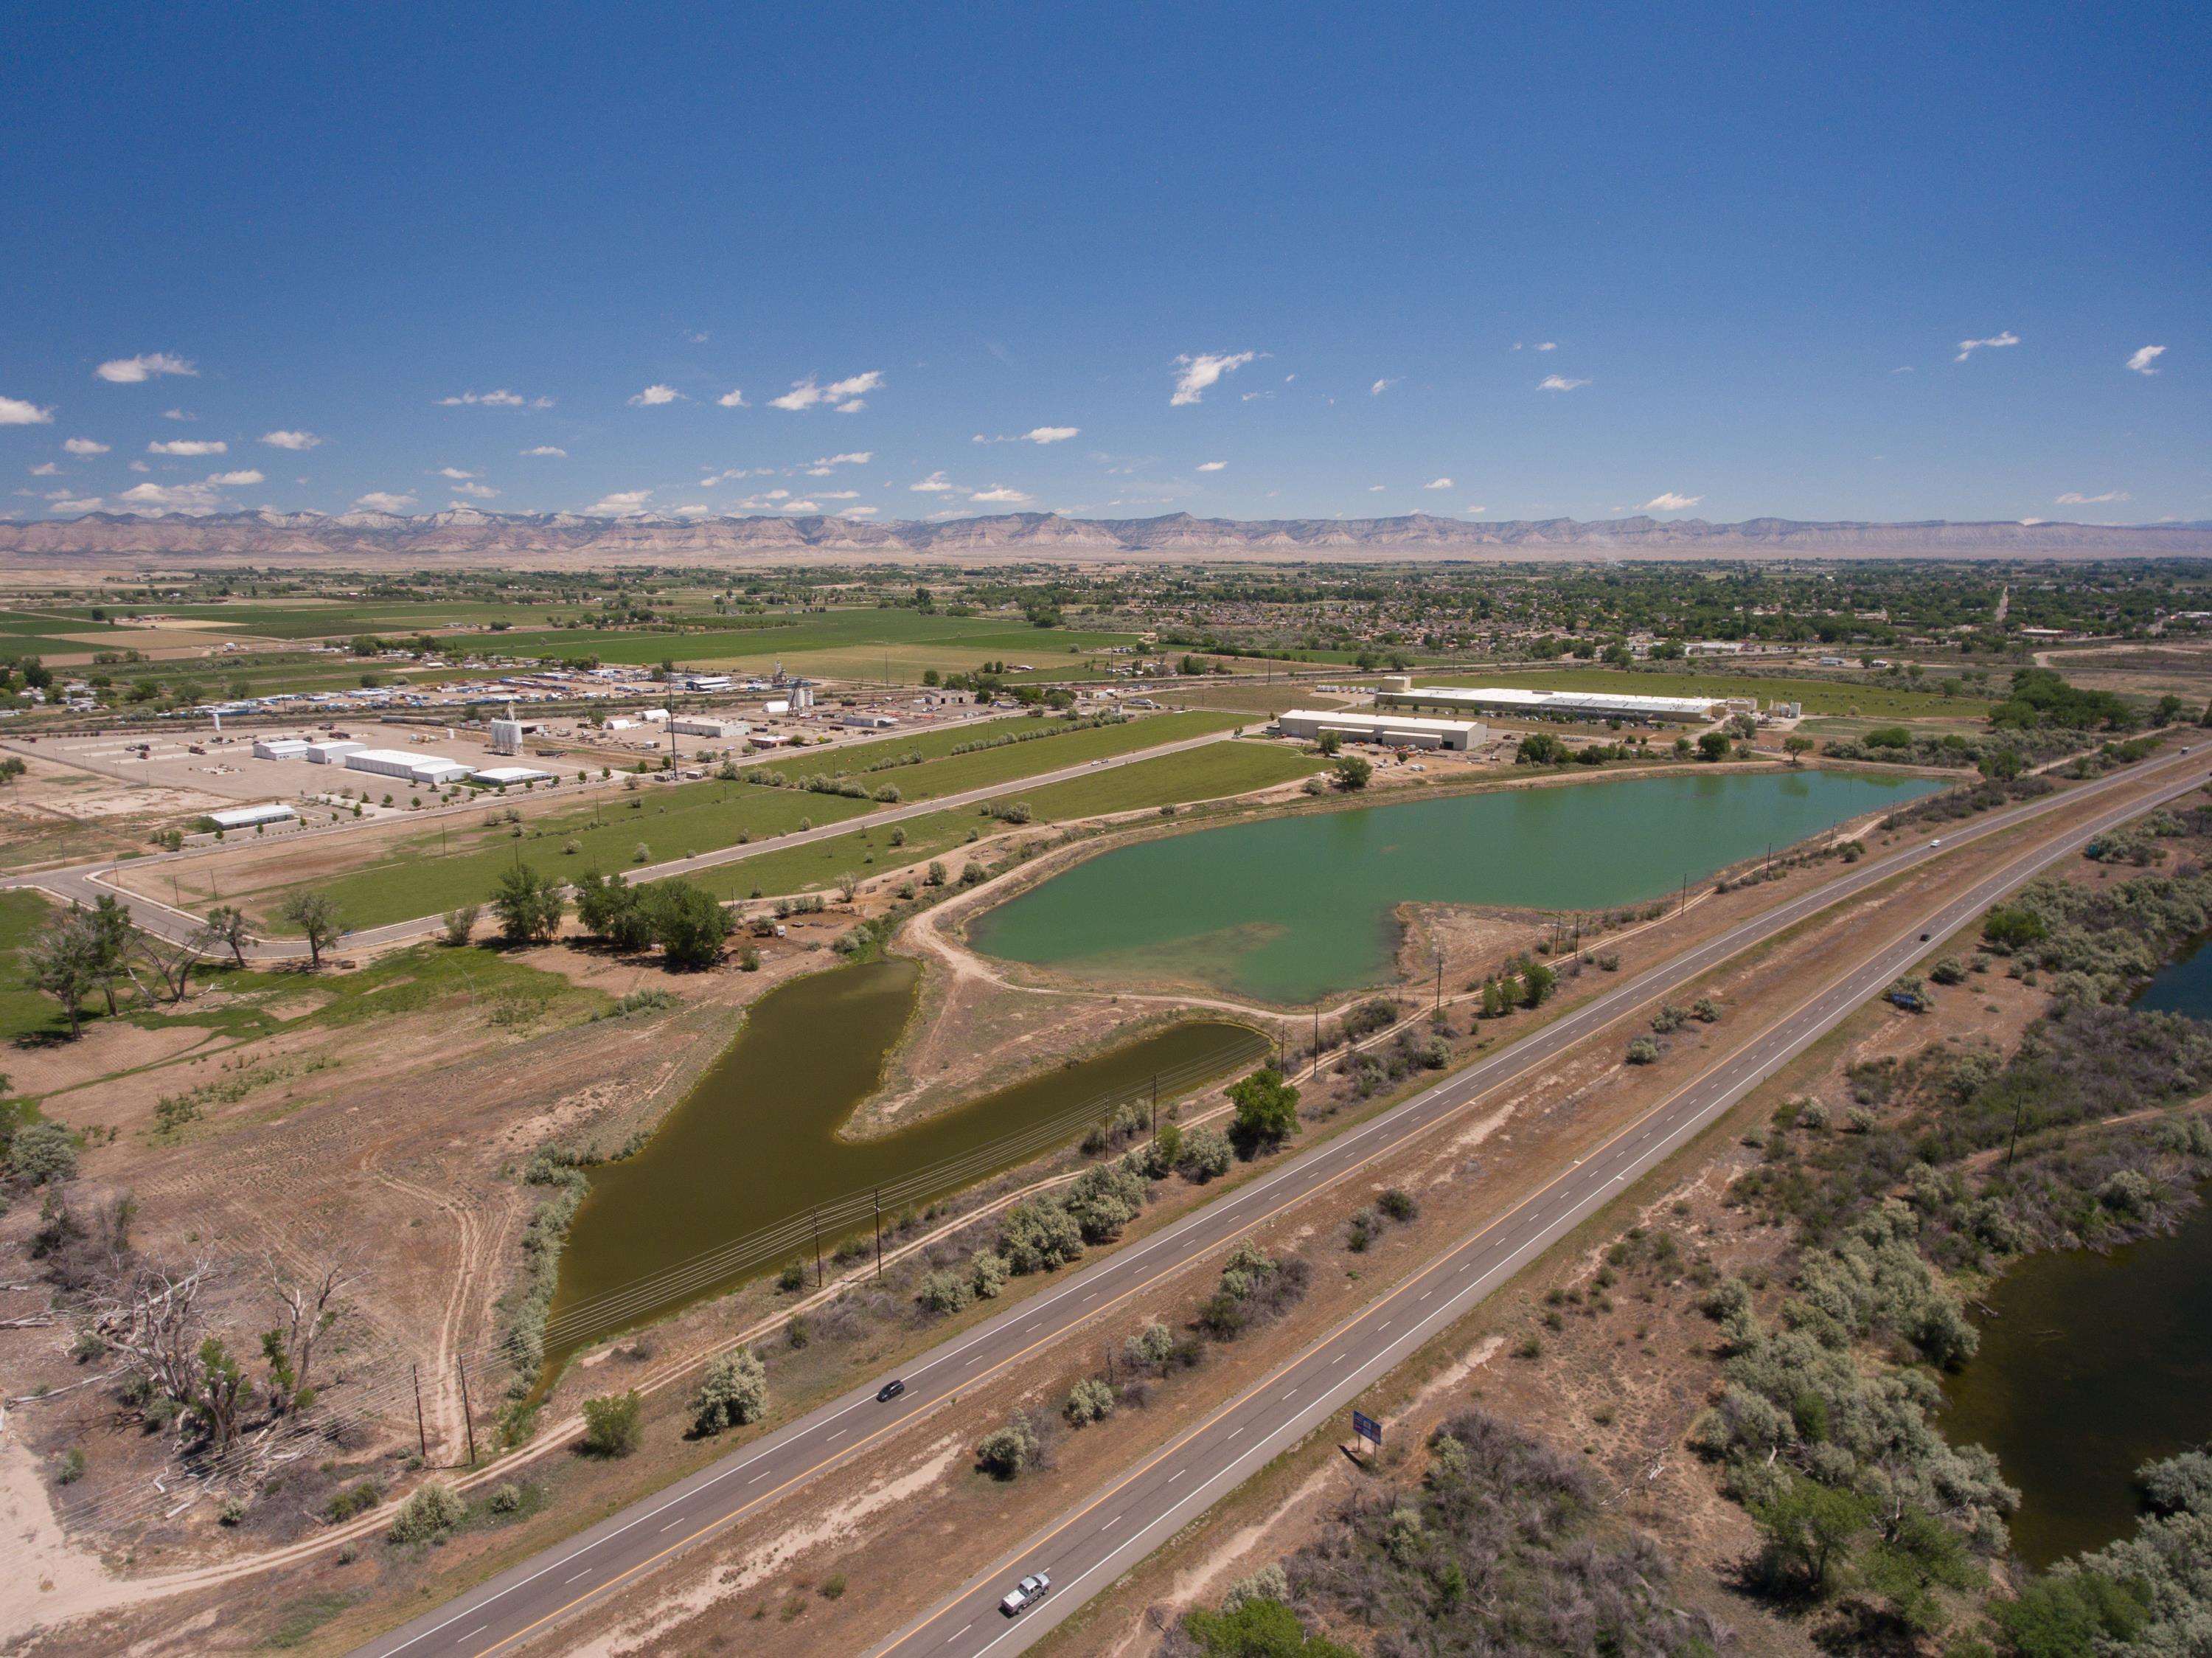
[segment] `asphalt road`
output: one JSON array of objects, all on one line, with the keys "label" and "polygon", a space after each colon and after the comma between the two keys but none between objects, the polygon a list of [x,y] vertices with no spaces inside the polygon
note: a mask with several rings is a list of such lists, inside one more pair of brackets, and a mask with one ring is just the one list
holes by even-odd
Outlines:
[{"label": "asphalt road", "polygon": [[[2132,768],[2076,789],[1945,828],[1943,854],[2056,809],[2161,777],[2172,782],[1979,877],[1895,937],[1879,941],[1855,969],[1813,991],[1803,1004],[1493,1223],[994,1565],[878,1650],[903,1657],[1018,1651],[1477,1301],[1918,959],[1923,931],[1942,936],[2108,827],[2205,783],[2206,759],[2195,756]],[[1479,1098],[1541,1067],[1612,1021],[1692,980],[1723,960],[1927,858],[1924,844],[1865,862],[1827,883],[1627,980],[1498,1053],[1211,1203],[1148,1240],[1104,1256],[911,1362],[900,1399],[877,1403],[882,1375],[356,1650],[358,1658],[490,1654],[511,1647],[598,1599],[630,1585],[661,1562],[1133,1297],[1259,1223],[1390,1152]],[[1056,1593],[1033,1612],[1009,1624],[995,1604],[1015,1578],[1042,1568],[1053,1573]]]},{"label": "asphalt road", "polygon": [[[953,794],[906,803],[766,839],[625,871],[625,878],[637,883],[684,875],[939,812],[956,809],[1227,741],[1245,728],[1240,727]],[[117,896],[129,907],[134,924],[145,932],[177,942],[194,936],[203,919],[101,878],[117,869],[112,859],[65,869],[0,878],[0,888],[33,887],[64,902],[92,905],[103,895]],[[431,915],[348,933],[332,950],[381,948],[434,936],[442,930],[442,917]],[[304,942],[260,938],[246,947],[248,962],[286,962],[307,959]],[[173,856],[203,855],[198,849],[191,854],[158,854],[132,862],[135,868],[146,868]]]}]

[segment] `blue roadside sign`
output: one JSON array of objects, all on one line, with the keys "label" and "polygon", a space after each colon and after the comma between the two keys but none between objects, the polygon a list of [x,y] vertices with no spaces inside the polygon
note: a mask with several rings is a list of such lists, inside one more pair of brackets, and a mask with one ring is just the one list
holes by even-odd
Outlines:
[{"label": "blue roadside sign", "polygon": [[1382,1425],[1375,1419],[1356,1410],[1352,1413],[1355,1433],[1361,1438],[1371,1441],[1378,1447],[1382,1444]]}]

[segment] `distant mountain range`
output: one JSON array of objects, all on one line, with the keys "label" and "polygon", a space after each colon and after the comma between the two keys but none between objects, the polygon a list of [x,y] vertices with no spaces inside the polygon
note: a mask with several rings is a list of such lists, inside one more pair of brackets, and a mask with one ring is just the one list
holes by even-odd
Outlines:
[{"label": "distant mountain range", "polygon": [[586,564],[850,560],[957,562],[1042,560],[1491,561],[1632,559],[2212,557],[2212,521],[2138,527],[2047,522],[1824,522],[1765,518],[1728,523],[1633,516],[1596,522],[1560,519],[1485,523],[1421,515],[1374,519],[1227,520],[1176,514],[1143,519],[1075,519],[1042,512],[884,524],[825,515],[696,518],[490,513],[465,508],[417,516],[384,513],[92,514],[63,521],[0,521],[0,559],[39,569],[109,565],[483,564],[538,567]]}]

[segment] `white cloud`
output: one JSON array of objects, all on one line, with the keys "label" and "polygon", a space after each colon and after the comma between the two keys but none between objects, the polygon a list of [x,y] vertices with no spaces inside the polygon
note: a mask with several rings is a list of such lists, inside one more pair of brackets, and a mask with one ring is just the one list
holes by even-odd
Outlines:
[{"label": "white cloud", "polygon": [[1559,392],[1568,392],[1591,383],[1588,378],[1571,378],[1553,374],[1539,383],[1539,389]]},{"label": "white cloud", "polygon": [[356,498],[353,504],[357,508],[391,513],[401,513],[416,505],[416,498],[413,494],[386,491],[370,491]]},{"label": "white cloud", "polygon": [[190,513],[208,513],[220,509],[216,487],[211,483],[185,484],[168,485],[149,482],[132,486],[118,497],[118,503],[134,509]]},{"label": "white cloud", "polygon": [[2163,345],[2147,345],[2136,350],[2128,359],[2125,366],[2131,371],[2146,375],[2155,375],[2160,371],[2153,366],[2155,359],[2168,349]]},{"label": "white cloud", "polygon": [[836,405],[842,412],[854,412],[865,406],[862,394],[878,389],[884,382],[881,371],[869,371],[823,386],[812,376],[793,382],[791,391],[771,400],[771,406],[789,411],[800,411],[824,404]]},{"label": "white cloud", "polygon": [[434,475],[454,480],[464,480],[474,478],[477,475],[472,472],[448,466],[436,469]]},{"label": "white cloud", "polygon": [[487,393],[478,393],[473,390],[437,399],[439,406],[479,405],[491,407],[526,407],[542,409],[552,407],[554,399],[544,395],[532,399],[503,388]]},{"label": "white cloud", "polygon": [[304,430],[276,430],[264,434],[259,441],[264,444],[286,450],[297,452],[309,450],[326,441],[319,436]]},{"label": "white cloud", "polygon": [[29,469],[29,475],[35,477],[58,476],[61,469],[58,464],[51,461],[46,461],[34,466]]},{"label": "white cloud", "polygon": [[1373,485],[1368,486],[1368,492],[1382,492],[1386,488],[1385,485],[1379,484]]},{"label": "white cloud", "polygon": [[155,442],[149,444],[147,453],[177,456],[205,456],[227,453],[227,442],[221,440],[176,440],[167,442]]},{"label": "white cloud", "polygon": [[457,495],[477,499],[495,499],[501,493],[497,489],[472,481],[456,484],[453,492]]},{"label": "white cloud", "polygon": [[1029,503],[1034,497],[1012,486],[995,485],[988,491],[970,492],[969,498],[971,502],[984,504],[1022,505]]},{"label": "white cloud", "polygon": [[842,465],[865,465],[872,460],[872,451],[842,453],[817,459],[805,470],[810,477],[828,477],[833,475],[834,468]]},{"label": "white cloud", "polygon": [[1671,512],[1685,510],[1701,503],[1703,496],[1687,496],[1667,491],[1642,504],[1636,510],[1642,512]]},{"label": "white cloud", "polygon": [[55,512],[82,513],[97,510],[103,503],[100,497],[66,497],[52,499],[47,510]]},{"label": "white cloud", "polygon": [[246,469],[211,475],[208,480],[209,484],[220,487],[243,487],[260,484],[265,481],[264,474],[255,469]]},{"label": "white cloud", "polygon": [[1378,396],[1389,388],[1401,382],[1399,378],[1382,378],[1375,381],[1370,387],[1370,396]]},{"label": "white cloud", "polygon": [[162,412],[162,418],[168,420],[181,422],[188,422],[197,419],[197,415],[179,407],[167,410]]},{"label": "white cloud", "polygon": [[198,372],[193,363],[167,353],[157,352],[104,362],[94,371],[98,378],[114,383],[139,383],[158,375],[196,376]]},{"label": "white cloud", "polygon": [[1433,491],[1448,490],[1455,487],[1451,479],[1448,477],[1438,477],[1423,486],[1425,490]]},{"label": "white cloud", "polygon": [[1469,515],[1481,515],[1486,513],[1486,507],[1480,504],[1470,504],[1463,510]]},{"label": "white cloud", "polygon": [[2093,495],[2075,491],[2069,491],[2056,497],[2056,504],[2067,505],[2100,504],[2130,501],[2131,497],[2130,492],[2124,491],[2112,491]]},{"label": "white cloud", "polygon": [[740,408],[748,406],[740,387],[734,387],[717,399],[719,406],[728,408]]},{"label": "white cloud", "polygon": [[979,444],[992,444],[1011,442],[1030,442],[1042,446],[1069,440],[1079,435],[1080,429],[1073,426],[1040,426],[1021,434],[1001,436],[975,435],[972,441]]},{"label": "white cloud", "polygon": [[1213,472],[1225,469],[1228,463],[1222,460],[1213,460],[1199,464],[1195,469],[1201,472]]},{"label": "white cloud", "polygon": [[655,383],[628,399],[629,405],[642,406],[657,406],[684,399],[684,394],[668,385]]},{"label": "white cloud", "polygon": [[51,407],[42,408],[26,400],[0,396],[0,425],[21,425],[51,424],[53,411]]},{"label": "white cloud", "polygon": [[619,516],[634,515],[641,512],[652,492],[649,488],[610,493],[583,510],[587,515]]},{"label": "white cloud", "polygon": [[1549,341],[1545,341],[1538,344],[1533,348],[1536,350],[1541,352],[1549,352],[1558,349],[1556,342]]},{"label": "white cloud", "polygon": [[1235,354],[1183,354],[1174,360],[1181,369],[1170,401],[1171,407],[1200,403],[1205,391],[1219,381],[1225,375],[1256,359],[1256,352],[1247,351]]},{"label": "white cloud", "polygon": [[944,472],[940,470],[908,486],[912,491],[934,494],[950,492],[957,487],[946,480]]},{"label": "white cloud", "polygon": [[681,518],[692,519],[701,519],[712,515],[714,509],[709,503],[684,503],[670,509],[672,515]]},{"label": "white cloud", "polygon": [[857,506],[844,509],[841,515],[848,518],[860,518],[878,514],[878,509],[873,506]]},{"label": "white cloud", "polygon": [[1960,340],[1954,362],[1966,362],[1975,350],[1984,348],[2001,348],[2016,346],[2021,343],[2021,337],[2008,329],[1985,338]]},{"label": "white cloud", "polygon": [[568,451],[552,445],[540,445],[520,452],[525,457],[539,457],[566,458]]},{"label": "white cloud", "polygon": [[88,456],[108,453],[112,446],[89,438],[74,437],[65,440],[64,446],[66,452],[73,455]]},{"label": "white cloud", "polygon": [[150,467],[144,460],[134,459],[128,463],[128,469],[136,473],[145,473],[151,471]]},{"label": "white cloud", "polygon": [[801,513],[816,513],[821,510],[817,503],[810,499],[801,499],[787,502],[782,510]]},{"label": "white cloud", "polygon": [[848,490],[815,491],[827,500],[852,500],[859,498],[859,491]]}]

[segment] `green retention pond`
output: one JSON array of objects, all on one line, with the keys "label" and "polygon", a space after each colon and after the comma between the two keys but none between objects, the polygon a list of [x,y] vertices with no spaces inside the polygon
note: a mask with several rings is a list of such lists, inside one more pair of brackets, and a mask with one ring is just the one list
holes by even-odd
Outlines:
[{"label": "green retention pond", "polygon": [[[2023,1499],[2010,1527],[2017,1551],[2036,1568],[2127,1535],[2139,1513],[2138,1467],[2212,1441],[2212,1202],[2194,1208],[2176,1232],[2100,1253],[2085,1249],[2036,1255],[2013,1265],[1988,1294],[1977,1356],[1945,1381],[1946,1405],[1939,1425],[1948,1440],[1987,1447]],[[2164,966],[2134,1000],[2136,1009],[2212,1021],[2212,940],[2204,939]]]},{"label": "green retention pond", "polygon": [[1400,941],[1397,905],[1428,901],[1541,910],[1598,910],[1656,898],[1741,860],[1782,848],[1860,814],[1895,807],[1942,786],[1935,779],[1824,769],[1719,773],[1686,770],[1678,774],[1468,794],[1260,820],[1140,842],[1081,862],[976,917],[968,935],[975,948],[992,955],[1114,982],[1138,978],[1200,984],[1280,1004],[1298,1004],[1386,981]]},{"label": "green retention pond", "polygon": [[770,991],[755,1004],[734,1040],[634,1155],[594,1168],[568,1234],[546,1332],[547,1375],[589,1344],[795,1261],[812,1277],[817,1244],[825,1258],[840,1240],[872,1234],[878,1192],[885,1221],[1077,1138],[1117,1105],[1158,1094],[1163,1103],[1254,1062],[1270,1050],[1269,1039],[1252,1026],[1219,1019],[1190,1020],[966,1102],[890,1134],[854,1140],[842,1131],[881,1082],[887,1060],[915,1011],[921,972],[913,960],[889,959],[808,974]]}]

